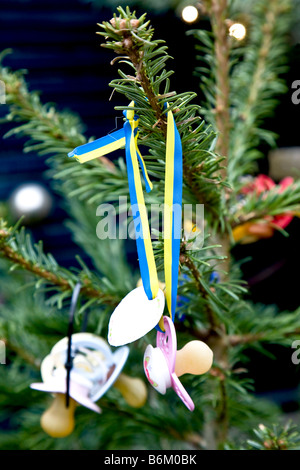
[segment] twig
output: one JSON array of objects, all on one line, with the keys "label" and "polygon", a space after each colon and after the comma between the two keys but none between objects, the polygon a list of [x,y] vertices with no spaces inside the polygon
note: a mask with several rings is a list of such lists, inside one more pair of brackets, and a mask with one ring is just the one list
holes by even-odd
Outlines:
[{"label": "twig", "polygon": [[[229,94],[230,90],[229,81],[229,61],[230,45],[228,35],[228,28],[226,23],[227,15],[227,0],[212,0],[210,10],[211,19],[215,42],[216,85],[216,103],[215,114],[216,126],[219,133],[216,147],[219,154],[223,156],[227,159],[229,151],[230,114],[229,111]],[[225,159],[224,167],[221,171],[224,179],[226,178],[226,170],[227,164]]]},{"label": "twig", "polygon": [[[258,59],[256,63],[256,68],[252,78],[249,82],[248,97],[244,106],[241,118],[246,121],[252,114],[252,110],[253,106],[256,106],[260,90],[264,83],[263,75],[264,75],[269,54],[272,42],[272,38],[274,33],[274,26],[279,13],[280,8],[278,4],[281,2],[273,2],[273,8],[269,8],[266,14],[266,19],[264,25],[260,28],[263,32],[262,41],[258,51]],[[245,135],[243,133],[237,135],[237,137],[233,143],[231,154],[232,158],[234,158],[235,154],[243,144],[243,140],[245,140]],[[250,125],[252,130],[253,124],[251,121],[248,126],[243,126],[246,132]]]},{"label": "twig", "polygon": [[[149,78],[147,74],[143,57],[143,53],[136,48],[133,47],[133,41],[130,37],[130,31],[124,30],[123,34],[124,36],[123,44],[124,50],[130,59],[136,71],[136,77],[143,89],[148,101],[155,113],[156,119],[156,124],[163,133],[165,140],[167,136],[167,126],[166,117],[159,103],[162,96],[157,96],[154,92]],[[183,156],[183,177],[185,182],[192,192],[199,203],[204,203],[203,198],[199,192],[195,181],[193,172],[186,161],[184,154]],[[172,96],[173,92],[168,94]]]},{"label": "twig", "polygon": [[25,350],[22,348],[16,345],[12,342],[6,338],[1,339],[3,340],[8,350],[10,350],[15,353],[16,353],[18,357],[20,357],[26,362],[36,369],[40,369],[41,361],[33,356]]},{"label": "twig", "polygon": [[[7,239],[9,237],[9,233],[4,230],[1,230],[0,237],[0,256],[17,265],[21,268],[39,277],[44,279],[51,284],[60,288],[60,290],[64,291],[73,290],[68,280],[38,265],[33,263],[25,258],[8,244]],[[82,281],[83,285],[81,291],[82,295],[87,297],[100,299],[105,303],[113,306],[117,304],[116,300],[111,296],[104,294],[100,292],[92,286],[91,282],[86,279]]]},{"label": "twig", "polygon": [[[198,290],[203,298],[207,301],[208,299],[208,294],[201,284],[200,274],[194,263],[192,261],[186,254],[182,253],[180,256],[180,263],[184,265],[188,268],[194,279]],[[205,311],[210,327],[210,332],[214,331],[215,332],[217,331],[219,326],[216,318],[213,311],[209,305],[206,301],[205,307]],[[209,336],[209,332],[207,332],[207,336]]]}]

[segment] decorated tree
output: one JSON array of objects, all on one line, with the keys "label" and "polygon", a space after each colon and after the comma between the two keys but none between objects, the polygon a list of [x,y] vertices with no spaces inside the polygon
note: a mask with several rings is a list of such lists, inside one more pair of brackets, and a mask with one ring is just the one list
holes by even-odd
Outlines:
[{"label": "decorated tree", "polygon": [[[246,372],[245,350],[256,348],[263,356],[267,344],[289,346],[299,335],[299,312],[277,312],[275,307],[256,305],[251,300],[238,263],[230,253],[234,246],[272,237],[276,231],[283,231],[300,211],[300,182],[289,177],[277,184],[266,175],[257,175],[260,143],[275,145],[275,135],[263,127],[263,122],[274,110],[278,96],[287,90],[282,75],[293,6],[290,0],[254,1],[247,13],[249,33],[247,40],[238,44],[229,34],[230,19],[244,12],[239,4],[225,0],[203,1],[203,11],[211,20],[211,30],[192,30],[196,46],[200,52],[198,73],[206,101],[200,103],[196,92],[176,93],[173,88],[167,44],[158,39],[145,14],[139,17],[128,8],[119,7],[113,17],[99,25],[102,46],[112,50],[112,65],[119,64],[118,77],[109,84],[129,104],[117,106],[116,111],[124,114],[124,128],[98,141],[83,135],[78,117],[41,102],[38,93],[28,91],[23,72],[0,67],[0,78],[6,85],[8,112],[5,120],[13,124],[9,135],[22,135],[26,140],[24,151],[48,156],[49,176],[60,196],[65,199],[74,240],[90,260],[91,266],[78,257],[74,269],[62,268],[50,253],[44,253],[42,244],[33,244],[21,221],[15,227],[2,217],[0,221],[1,297],[0,327],[7,354],[7,366],[0,368],[0,425],[1,447],[7,449],[283,449],[299,447],[299,435],[293,424],[281,425],[282,412],[274,403],[258,398],[253,392],[251,379]],[[181,221],[172,216],[154,231],[151,238],[136,236],[147,229],[147,211],[168,201],[170,195],[176,194],[179,205],[193,207],[189,220],[184,217],[179,237],[167,237],[165,232],[180,229]],[[104,236],[97,223],[98,208],[115,209],[114,220],[134,222],[137,246],[136,261],[132,266],[126,259],[126,237]],[[67,361],[60,358],[82,333],[83,324],[86,331],[109,342],[99,346],[98,355],[90,359],[90,343],[79,343]],[[105,394],[94,379],[92,393],[82,375],[105,363]],[[175,370],[169,363],[172,346],[165,341],[166,333],[178,342]],[[153,306],[159,292],[166,296],[165,310]],[[60,413],[50,412],[50,425],[45,411],[53,402],[53,392]],[[121,310],[127,295],[137,290],[142,300],[136,296]],[[107,364],[125,343],[124,357]],[[155,346],[155,337],[160,338],[156,352],[145,353],[148,344]],[[127,217],[130,204],[134,205],[136,196],[139,211]],[[204,208],[204,219],[193,221],[198,207]],[[137,164],[138,160],[145,179],[145,186],[141,183]],[[81,377],[78,384],[90,393],[74,388],[77,376]],[[118,150],[118,158],[109,158],[108,151]],[[157,363],[149,365],[152,353],[157,355]],[[46,381],[56,373],[55,386]],[[31,388],[50,392],[45,394]]]}]

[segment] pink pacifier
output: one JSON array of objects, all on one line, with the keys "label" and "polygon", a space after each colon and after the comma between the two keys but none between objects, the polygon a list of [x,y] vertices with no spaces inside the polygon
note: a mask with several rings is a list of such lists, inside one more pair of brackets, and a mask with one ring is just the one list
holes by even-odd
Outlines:
[{"label": "pink pacifier", "polygon": [[165,332],[157,332],[156,343],[156,349],[152,345],[148,345],[144,354],[144,367],[145,373],[151,385],[161,394],[165,394],[167,389],[172,387],[176,393],[190,411],[193,411],[195,407],[191,398],[181,383],[179,377],[186,373],[191,373],[196,375],[200,375],[208,371],[211,367],[213,360],[213,354],[210,348],[206,344],[201,341],[192,341],[188,343],[179,351],[177,351],[177,341],[175,328],[172,320],[168,317],[164,315],[163,319]]}]

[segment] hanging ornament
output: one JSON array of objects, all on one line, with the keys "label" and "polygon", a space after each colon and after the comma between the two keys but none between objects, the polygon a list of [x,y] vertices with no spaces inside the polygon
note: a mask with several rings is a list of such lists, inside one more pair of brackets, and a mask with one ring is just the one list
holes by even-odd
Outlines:
[{"label": "hanging ornament", "polygon": [[[157,388],[162,393],[171,385],[190,410],[194,408],[193,403],[181,384],[174,370],[175,365],[176,335],[174,322],[177,299],[177,291],[181,235],[182,207],[182,183],[183,179],[181,142],[172,111],[168,110],[168,103],[163,104],[166,110],[167,121],[166,156],[164,198],[164,252],[165,296],[159,284],[151,240],[147,211],[145,205],[140,172],[140,167],[144,176],[147,193],[153,189],[147,173],[146,167],[137,145],[139,117],[134,113],[134,102],[131,102],[128,110],[124,112],[126,119],[123,129],[116,132],[94,142],[86,144],[75,149],[68,156],[78,158],[80,163],[96,158],[125,145],[126,162],[131,206],[137,207],[133,217],[135,229],[137,250],[142,283],[142,287],[138,287],[129,293],[120,303],[111,315],[109,325],[108,340],[111,345],[121,346],[136,340],[142,337],[154,328],[158,330],[157,339],[160,348],[156,350],[148,346],[144,362],[146,375],[153,384],[158,383]],[[163,317],[165,298],[170,318]],[[173,346],[171,351],[167,343],[167,338]],[[184,357],[190,360],[190,355],[185,353]],[[155,381],[162,376],[162,382]]]},{"label": "hanging ornament", "polygon": [[[190,411],[194,411],[194,403],[178,378],[185,373],[203,374],[211,368],[213,355],[209,347],[200,341],[195,341],[190,343],[177,353],[177,342],[174,321],[176,311],[181,233],[182,178],[182,153],[180,137],[172,113],[168,111],[167,116],[167,132],[166,155],[165,184],[164,241],[164,253],[165,293],[169,317],[164,315],[162,331],[157,331],[156,348],[148,344],[144,356],[144,367],[145,373],[150,383],[158,392],[165,394],[167,389],[172,387],[176,393]],[[180,207],[180,218],[176,212],[176,208]]]},{"label": "hanging ornament", "polygon": [[[137,144],[139,119],[134,110],[134,102],[131,102],[128,110],[123,112],[126,119],[123,129],[117,131],[93,142],[78,147],[69,153],[69,157],[75,157],[81,163],[97,158],[125,145],[125,152],[131,205],[138,208],[133,217],[136,234],[136,242],[140,269],[144,292],[140,289],[135,289],[124,298],[111,315],[109,326],[108,340],[111,345],[120,346],[131,342],[142,337],[158,325],[162,318],[164,307],[164,295],[159,285],[152,245],[147,212],[144,199],[140,171],[140,166],[144,177],[147,192],[152,191],[152,184],[149,178],[145,164]],[[168,272],[169,281],[178,278],[178,266],[181,232],[182,167],[182,153],[180,137],[174,121],[173,114],[170,110],[167,114],[167,138],[166,155],[171,162],[166,170],[164,223],[165,223],[165,239],[167,246],[165,250],[165,255],[168,259],[167,264],[173,266]],[[174,301],[174,292],[166,299],[169,304]],[[175,213],[173,209],[177,206],[180,210]]]},{"label": "hanging ornament", "polygon": [[114,311],[110,319],[109,325],[108,338],[109,343],[113,346],[120,346],[134,341],[142,337],[155,327],[161,318],[165,302],[163,290],[159,289],[157,295],[153,300],[149,300],[142,285],[141,287],[136,288],[128,294],[121,302]]},{"label": "hanging ornament", "polygon": [[130,292],[120,303],[111,315],[109,325],[108,340],[111,345],[116,346],[127,344],[140,338],[156,327],[163,314],[165,302],[164,295],[159,285],[153,251],[147,213],[144,198],[139,166],[141,167],[145,182],[147,192],[152,191],[152,184],[149,178],[145,164],[137,144],[139,119],[134,110],[134,101],[128,106],[132,108],[124,111],[125,121],[123,128],[93,142],[78,147],[69,153],[69,157],[74,157],[81,163],[97,158],[115,150],[125,145],[125,150],[131,205],[138,208],[133,217],[136,232],[139,231],[136,241],[139,263],[143,285],[143,289],[137,288]]},{"label": "hanging ornament", "polygon": [[[237,243],[246,244],[253,243],[259,240],[271,238],[274,234],[276,230],[284,229],[292,222],[293,218],[297,214],[290,212],[284,213],[273,216],[267,215],[260,219],[243,223],[233,228],[232,233],[235,242]],[[240,193],[242,203],[246,194],[254,194],[258,197],[263,198],[267,196],[268,192],[276,190],[279,193],[283,193],[294,181],[292,177],[287,177],[280,181],[278,185],[269,177],[266,175],[261,174],[254,178],[241,188]]]},{"label": "hanging ornament", "polygon": [[9,205],[10,213],[14,220],[18,220],[22,217],[24,217],[23,222],[28,225],[40,222],[49,216],[53,207],[53,199],[50,193],[44,185],[33,182],[29,182],[19,186],[14,190],[9,199]]},{"label": "hanging ornament", "polygon": [[75,423],[74,418],[75,409],[78,404],[82,405],[97,413],[101,413],[101,409],[96,403],[108,390],[112,385],[116,386],[131,406],[140,407],[146,402],[146,391],[145,386],[141,380],[128,377],[121,373],[127,359],[129,351],[128,347],[119,348],[113,352],[105,340],[91,333],[80,333],[72,334],[72,327],[75,307],[79,291],[79,285],[77,285],[72,296],[71,310],[68,337],[62,339],[53,347],[49,355],[42,361],[41,368],[42,383],[31,383],[31,389],[47,392],[54,395],[53,403],[41,418],[41,426],[46,433],[53,437],[65,437],[73,431]]},{"label": "hanging ornament", "polygon": [[144,367],[145,373],[151,385],[161,394],[165,394],[167,389],[172,387],[176,393],[190,411],[194,411],[194,403],[178,378],[183,374],[190,373],[196,375],[204,374],[211,368],[213,357],[211,349],[204,343],[200,341],[191,341],[179,351],[177,351],[177,342],[175,328],[173,323],[169,317],[164,316],[164,333],[157,331],[156,348],[153,348],[152,345],[148,345],[144,354]]}]

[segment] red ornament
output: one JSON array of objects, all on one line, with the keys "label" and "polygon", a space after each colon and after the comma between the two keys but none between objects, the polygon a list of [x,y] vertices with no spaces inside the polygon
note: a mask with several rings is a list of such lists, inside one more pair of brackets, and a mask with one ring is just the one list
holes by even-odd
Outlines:
[{"label": "red ornament", "polygon": [[[246,223],[241,226],[237,227],[233,230],[233,235],[236,241],[238,241],[245,237],[250,237],[249,240],[254,241],[263,238],[270,238],[274,233],[274,228],[283,229],[287,227],[292,220],[294,215],[289,212],[272,216],[266,215],[261,221],[249,222]],[[276,187],[279,194],[285,191],[287,187],[294,183],[294,179],[291,177],[287,177],[280,181],[278,185],[267,175],[260,174],[249,183],[248,183],[240,190],[241,194],[255,194],[259,196],[263,194],[267,195],[268,191],[272,190]]]}]

